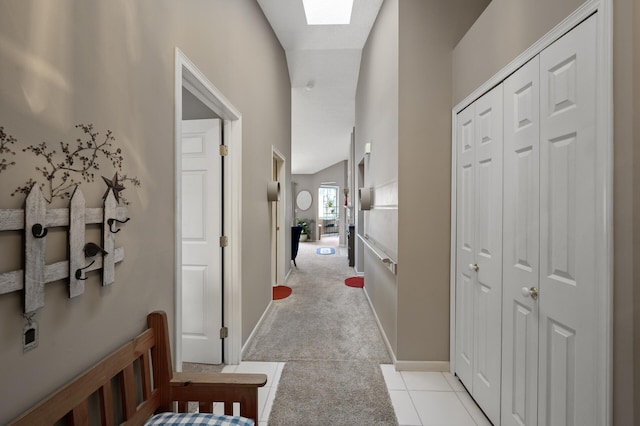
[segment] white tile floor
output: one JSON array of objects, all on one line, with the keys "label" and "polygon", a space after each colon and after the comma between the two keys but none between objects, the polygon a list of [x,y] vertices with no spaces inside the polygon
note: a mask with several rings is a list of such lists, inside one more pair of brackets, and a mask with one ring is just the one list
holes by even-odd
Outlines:
[{"label": "white tile floor", "polygon": [[[490,426],[491,424],[468,394],[457,378],[448,373],[430,372],[397,372],[392,364],[383,364],[381,368],[400,426],[427,425],[454,426]],[[234,373],[262,373],[268,376],[267,386],[259,389],[259,426],[267,426],[269,417],[282,371],[285,363],[281,362],[243,362],[239,365],[229,365],[224,367],[223,372]],[[215,406],[213,411],[222,415],[222,406]]]},{"label": "white tile floor", "polygon": [[490,426],[491,424],[468,394],[457,378],[448,373],[432,372],[397,372],[392,364],[388,364],[381,367],[400,426],[453,425],[467,426],[484,425]]}]

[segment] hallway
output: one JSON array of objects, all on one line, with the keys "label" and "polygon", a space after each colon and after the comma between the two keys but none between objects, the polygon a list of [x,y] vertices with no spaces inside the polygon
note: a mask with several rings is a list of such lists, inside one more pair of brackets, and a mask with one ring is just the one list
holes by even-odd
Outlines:
[{"label": "hallway", "polygon": [[[347,425],[368,424],[391,425],[489,425],[483,415],[458,381],[448,373],[430,372],[396,372],[390,358],[363,290],[344,286],[344,278],[355,275],[353,269],[347,266],[346,248],[338,246],[338,237],[325,237],[320,241],[301,243],[297,260],[298,268],[294,268],[286,283],[294,291],[288,298],[274,301],[247,348],[241,364],[237,366],[226,366],[223,372],[260,372],[268,375],[267,386],[259,391],[260,425],[319,425],[330,424]],[[316,254],[319,247],[335,248],[335,254],[329,255]],[[286,380],[294,391],[287,390]]]}]

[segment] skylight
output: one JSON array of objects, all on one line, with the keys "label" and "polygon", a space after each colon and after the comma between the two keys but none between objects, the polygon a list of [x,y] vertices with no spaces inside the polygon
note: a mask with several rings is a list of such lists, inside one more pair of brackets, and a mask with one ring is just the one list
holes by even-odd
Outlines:
[{"label": "skylight", "polygon": [[303,4],[308,25],[343,25],[350,24],[353,2],[353,0],[303,0]]}]

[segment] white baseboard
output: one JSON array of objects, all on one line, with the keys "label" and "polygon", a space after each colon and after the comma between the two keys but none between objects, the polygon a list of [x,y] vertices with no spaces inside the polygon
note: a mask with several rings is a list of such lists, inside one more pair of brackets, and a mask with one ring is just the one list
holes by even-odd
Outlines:
[{"label": "white baseboard", "polygon": [[364,276],[364,271],[362,272],[358,271],[356,266],[354,266],[354,270],[356,274],[356,276]]},{"label": "white baseboard", "polygon": [[273,301],[271,300],[254,328],[251,333],[244,345],[242,346],[240,354],[240,361],[243,358],[246,350],[252,341],[258,329],[264,320],[267,314],[270,310],[272,306]]},{"label": "white baseboard", "polygon": [[[373,314],[388,351],[391,356],[396,371],[414,371],[437,372],[450,372],[450,365],[449,361],[403,361],[397,359],[380,321],[367,292],[365,287],[364,292]],[[360,274],[356,271],[359,276]]]},{"label": "white baseboard", "polygon": [[389,353],[392,359],[392,363],[395,365],[397,362],[395,354],[389,341],[387,337],[383,327],[379,319],[371,301],[365,288],[363,288],[364,292],[373,314],[384,342]]},{"label": "white baseboard", "polygon": [[290,267],[284,278],[284,284],[286,284],[292,272],[293,268],[294,267]]},{"label": "white baseboard", "polygon": [[394,362],[396,371],[413,371],[436,372],[450,372],[450,365],[448,361],[405,361],[397,360]]}]

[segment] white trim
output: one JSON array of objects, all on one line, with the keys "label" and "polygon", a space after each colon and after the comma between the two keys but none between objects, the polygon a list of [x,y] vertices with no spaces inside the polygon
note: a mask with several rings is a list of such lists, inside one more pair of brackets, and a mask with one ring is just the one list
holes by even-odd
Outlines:
[{"label": "white trim", "polygon": [[392,359],[392,363],[395,365],[397,361],[395,354],[386,334],[381,322],[378,316],[371,300],[365,287],[363,289],[366,297],[372,312],[374,316],[380,332],[386,347],[389,354]]},{"label": "white trim", "polygon": [[395,367],[396,371],[410,371],[433,372],[446,372],[450,371],[450,363],[447,361],[401,361],[399,360],[395,362]]},{"label": "white trim", "polygon": [[[599,144],[598,158],[604,159],[606,164],[598,182],[606,182],[599,192],[599,204],[604,206],[605,216],[601,227],[596,230],[600,258],[605,258],[605,269],[598,272],[600,282],[605,284],[599,287],[601,303],[596,314],[599,318],[598,341],[605,344],[599,345],[597,376],[599,418],[593,423],[608,426],[612,425],[613,411],[613,236],[613,23],[612,0],[588,0],[549,32],[454,107],[452,111],[452,185],[451,194],[452,220],[456,213],[456,182],[455,178],[456,162],[455,148],[456,134],[455,120],[458,113],[502,81],[556,40],[594,13],[598,11],[597,50],[597,128]],[[451,290],[450,353],[450,364],[451,372],[455,371],[455,252],[456,228],[452,222],[451,231],[451,267],[450,286]]]},{"label": "white trim", "polygon": [[180,49],[175,48],[175,85],[174,89],[175,115],[174,153],[175,159],[175,221],[174,225],[175,249],[175,269],[174,273],[175,287],[175,299],[174,368],[181,372],[182,358],[182,349],[179,343],[182,328],[181,271],[182,258],[181,241],[181,224],[182,220],[181,203],[181,151],[180,147],[182,130],[182,87],[186,88],[208,107],[224,120],[224,142],[229,148],[224,175],[224,203],[225,227],[224,232],[229,238],[224,264],[225,275],[223,279],[224,296],[223,303],[225,315],[224,323],[229,329],[229,336],[226,342],[224,353],[225,362],[231,364],[238,363],[240,359],[241,336],[242,330],[241,293],[242,273],[241,266],[241,197],[231,194],[241,194],[242,184],[242,117],[240,113],[191,61],[184,54]]},{"label": "white trim", "polygon": [[604,166],[596,169],[605,174],[597,177],[597,182],[605,182],[600,191],[600,198],[597,203],[604,206],[604,219],[601,227],[597,232],[597,246],[602,249],[597,257],[606,259],[604,270],[598,271],[599,277],[598,281],[606,284],[599,287],[601,304],[597,307],[601,310],[597,313],[599,321],[598,341],[606,343],[600,346],[597,358],[602,365],[598,370],[596,381],[598,385],[598,400],[601,405],[597,410],[602,414],[596,423],[611,426],[613,417],[613,278],[613,182],[614,170],[613,151],[614,129],[613,104],[613,9],[612,0],[602,0],[598,8],[597,65],[597,121],[599,125],[597,129],[597,140],[604,142],[596,145],[598,150],[597,157],[605,160]]},{"label": "white trim", "polygon": [[[181,279],[182,251],[181,236],[182,209],[181,202],[181,174],[177,171],[182,169],[180,164],[180,168],[175,168],[174,174],[175,194],[174,207],[175,211],[174,234],[175,247],[174,272],[175,289],[174,298],[174,317],[175,331],[173,336],[174,360],[174,370],[178,372],[182,371],[182,346],[181,342],[182,326],[182,284]],[[174,138],[174,163],[176,165],[182,154],[179,142],[181,140],[182,130],[182,66],[176,50],[175,71],[174,102],[175,103],[174,114],[175,131]]]},{"label": "white trim", "polygon": [[225,260],[225,270],[229,273],[225,276],[224,289],[225,323],[230,331],[225,347],[225,362],[229,364],[240,363],[242,339],[242,227],[241,219],[242,215],[242,167],[242,119],[240,115],[237,119],[225,120],[225,142],[229,150],[225,167],[225,232],[229,237],[229,243]]},{"label": "white trim", "polygon": [[[252,331],[245,343],[242,347],[240,352],[241,356],[241,359],[244,358],[245,353],[252,341],[255,337],[258,330],[268,314],[271,309],[273,304],[273,300],[271,300]],[[233,364],[239,364],[240,360],[237,361]]]},{"label": "white trim", "polygon": [[451,178],[451,219],[450,227],[451,231],[450,252],[450,347],[450,371],[453,375],[455,371],[455,357],[456,333],[455,329],[456,325],[456,267],[457,255],[456,251],[457,231],[457,195],[456,191],[457,185],[457,167],[456,144],[457,139],[456,128],[456,124],[457,114],[454,109],[452,113],[451,125],[452,123],[452,139],[451,148],[452,152],[451,157],[452,161]]}]

